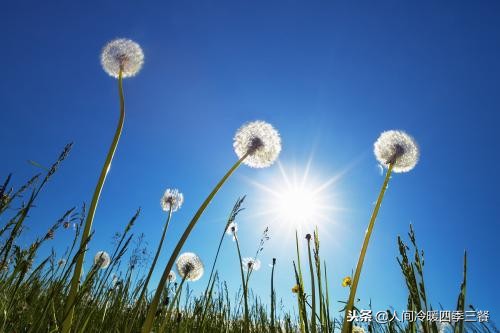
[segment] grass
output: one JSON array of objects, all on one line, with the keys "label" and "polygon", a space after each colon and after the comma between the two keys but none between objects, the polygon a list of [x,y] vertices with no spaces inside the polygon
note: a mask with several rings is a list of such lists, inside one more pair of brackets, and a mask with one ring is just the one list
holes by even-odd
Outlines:
[{"label": "grass", "polygon": [[[10,187],[13,178],[9,174],[0,188],[0,216],[2,223],[0,227],[0,255],[1,260],[0,287],[1,332],[60,332],[70,313],[69,309],[74,308],[71,332],[140,332],[152,306],[151,289],[146,286],[150,275],[142,276],[138,267],[141,257],[124,255],[128,252],[134,254],[141,245],[136,243],[131,233],[140,215],[140,210],[132,215],[117,238],[109,267],[101,270],[96,264],[83,277],[72,303],[67,304],[74,267],[92,237],[91,233],[82,246],[77,247],[87,215],[85,207],[65,209],[59,219],[49,226],[48,232],[36,239],[26,248],[21,247],[19,240],[29,219],[29,213],[34,206],[39,195],[71,151],[69,144],[45,174],[37,175],[15,190]],[[218,276],[216,264],[227,227],[235,221],[245,198],[239,198],[225,223],[221,227],[222,233],[205,292],[200,295],[194,295],[187,284],[166,282],[158,292],[159,300],[154,312],[151,328],[153,332],[340,332],[342,319],[333,317],[328,290],[328,280],[338,281],[339,277],[332,278],[320,256],[320,239],[317,230],[305,240],[296,240],[297,257],[290,274],[295,277],[298,288],[296,310],[289,313],[276,311],[276,294],[273,284],[274,268],[269,276],[270,286],[271,310],[250,288],[251,269],[244,271],[241,265],[242,287],[237,295],[229,295],[225,281]],[[400,256],[398,260],[408,291],[408,309],[427,311],[434,309],[429,303],[424,281],[424,253],[418,248],[414,229],[410,226],[409,238],[411,247],[398,237]],[[364,327],[367,332],[414,332],[437,333],[444,330],[435,323],[395,323],[384,325],[372,323]],[[55,251],[46,257],[38,257],[40,248],[50,241],[60,229],[75,227],[74,240],[64,252],[63,261]],[[492,323],[458,323],[447,328],[449,332],[499,332]],[[458,294],[457,309],[466,311],[466,286],[467,258],[464,254],[463,280]],[[307,250],[307,270],[303,271],[300,250]],[[255,258],[263,248],[268,236],[266,231],[261,238]],[[303,272],[309,274],[310,288],[304,286]],[[238,237],[235,232],[235,253],[239,253]]]},{"label": "grass", "polygon": [[[224,224],[205,290],[201,295],[194,295],[186,281],[190,280],[189,272],[196,267],[187,261],[180,271],[181,283],[173,282],[169,276],[186,240],[208,206],[225,183],[242,163],[262,167],[271,165],[282,147],[278,133],[268,124],[256,121],[251,126],[268,133],[255,136],[247,127],[240,130],[240,140],[248,140],[245,150],[207,196],[194,215],[171,254],[157,286],[150,286],[151,277],[157,265],[173,210],[171,202],[161,238],[150,266],[145,254],[142,235],[134,236],[132,231],[140,215],[140,209],[124,224],[123,231],[116,234],[114,248],[106,265],[102,265],[103,256],[99,256],[87,273],[83,274],[83,265],[88,243],[92,241],[92,224],[102,190],[123,128],[125,113],[122,71],[128,60],[125,54],[118,57],[120,68],[117,78],[120,107],[120,117],[87,212],[86,206],[66,209],[58,220],[48,227],[48,231],[24,248],[19,240],[29,222],[28,218],[40,194],[71,151],[72,144],[68,144],[50,168],[45,168],[35,162],[31,164],[44,170],[15,190],[11,187],[12,176],[8,174],[0,188],[0,332],[143,332],[262,332],[279,333],[290,332],[313,333],[336,332],[417,332],[430,333],[499,332],[492,323],[465,323],[461,320],[446,327],[430,321],[380,324],[372,322],[359,326],[348,320],[350,314],[358,309],[356,292],[372,231],[396,160],[404,151],[403,146],[397,144],[395,153],[388,162],[388,170],[370,220],[350,288],[349,298],[344,303],[344,316],[335,317],[330,300],[329,281],[341,281],[336,276],[332,277],[320,255],[320,236],[317,229],[303,240],[296,235],[296,260],[290,263],[290,276],[295,278],[296,307],[278,312],[274,277],[276,260],[274,258],[269,278],[270,286],[270,309],[250,287],[252,273],[259,268],[258,257],[269,237],[267,227],[263,233],[253,258],[242,258],[240,244],[235,223],[245,198],[238,199]],[[398,260],[408,291],[408,310],[422,312],[433,311],[425,288],[423,251],[418,248],[414,231],[411,225],[409,235],[412,248],[408,246],[398,237],[400,256]],[[230,297],[225,281],[217,274],[216,265],[226,233],[233,237],[241,278],[240,292]],[[62,256],[54,250],[45,258],[39,249],[54,238],[59,229],[66,229],[75,228],[73,241]],[[466,311],[467,257],[464,253],[463,281],[460,287],[456,310]],[[304,283],[303,273],[308,274],[309,288]],[[408,254],[411,248],[415,252],[411,260]],[[305,253],[305,263],[300,253]],[[271,153],[264,149],[272,147]],[[142,268],[147,268],[144,276]]]}]

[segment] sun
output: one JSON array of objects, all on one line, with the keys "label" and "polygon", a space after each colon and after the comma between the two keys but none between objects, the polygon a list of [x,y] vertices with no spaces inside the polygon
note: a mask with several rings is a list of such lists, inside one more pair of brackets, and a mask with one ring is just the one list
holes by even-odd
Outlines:
[{"label": "sun", "polygon": [[277,218],[283,221],[287,221],[291,224],[297,226],[312,223],[319,217],[318,214],[322,209],[322,205],[323,197],[315,191],[300,184],[292,184],[292,186],[286,187],[277,192],[277,195],[272,200],[272,205],[275,205]]},{"label": "sun", "polygon": [[321,227],[334,222],[336,217],[334,213],[340,209],[338,197],[333,185],[341,178],[342,173],[322,181],[318,172],[311,172],[311,157],[304,167],[287,167],[278,161],[278,173],[271,176],[263,182],[250,181],[251,184],[261,190],[259,206],[260,216],[264,217],[267,223],[278,226],[279,230],[294,232],[311,232],[317,227]]}]

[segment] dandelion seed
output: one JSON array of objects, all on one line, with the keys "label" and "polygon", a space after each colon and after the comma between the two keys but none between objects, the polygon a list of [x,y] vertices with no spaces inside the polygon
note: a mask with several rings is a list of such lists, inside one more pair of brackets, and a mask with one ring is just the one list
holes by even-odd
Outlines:
[{"label": "dandelion seed", "polygon": [[298,293],[300,290],[300,286],[298,285],[294,285],[296,286],[292,287],[291,291],[293,292],[291,293]]},{"label": "dandelion seed", "polygon": [[191,281],[195,281],[199,280],[202,276],[204,272],[204,267],[202,262],[200,258],[195,254],[190,252],[182,253],[177,260],[177,269],[180,276],[184,279]]},{"label": "dandelion seed", "polygon": [[162,197],[160,202],[161,206],[164,211],[168,211],[171,209],[173,213],[174,212],[181,208],[182,205],[184,200],[183,194],[176,189],[167,189]]},{"label": "dandelion seed", "polygon": [[118,78],[120,70],[121,69],[123,78],[135,76],[140,70],[144,62],[144,55],[140,46],[135,42],[128,39],[121,38],[110,41],[103,49],[101,56],[101,63],[104,70],[112,77]]},{"label": "dandelion seed", "polygon": [[394,130],[390,130],[382,133],[374,144],[374,153],[379,163],[386,167],[391,163],[394,163],[393,170],[395,172],[407,172],[413,169],[417,163],[419,158],[419,149],[417,144],[413,137],[402,131]]},{"label": "dandelion seed", "polygon": [[242,266],[245,271],[256,271],[260,269],[261,265],[261,263],[259,259],[256,259],[249,257],[242,259]]},{"label": "dandelion seed", "polygon": [[168,281],[171,282],[175,282],[176,278],[176,275],[174,271],[170,271],[169,275],[168,276]]},{"label": "dandelion seed", "polygon": [[111,259],[108,253],[103,251],[98,251],[100,252],[97,252],[94,258],[94,264],[100,268],[103,269],[105,269],[110,265]]},{"label": "dandelion seed", "polygon": [[348,286],[350,287],[352,283],[352,280],[350,276],[345,277],[342,281],[342,287],[348,287]]},{"label": "dandelion seed", "polygon": [[226,234],[230,235],[234,235],[238,230],[238,226],[237,223],[233,222],[231,222],[228,226],[226,230]]},{"label": "dandelion seed", "polygon": [[248,157],[242,163],[254,168],[262,168],[271,166],[278,157],[281,150],[281,139],[277,130],[271,125],[263,121],[254,121],[243,125],[235,134],[233,145],[235,152],[240,159],[248,153]]}]

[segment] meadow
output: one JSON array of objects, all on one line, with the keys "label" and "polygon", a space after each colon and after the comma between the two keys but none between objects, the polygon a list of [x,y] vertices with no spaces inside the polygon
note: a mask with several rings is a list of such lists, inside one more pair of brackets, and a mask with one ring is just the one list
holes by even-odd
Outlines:
[{"label": "meadow", "polygon": [[[408,173],[417,165],[420,154],[416,139],[401,130],[384,131],[374,143],[375,157],[386,172],[366,230],[358,261],[352,276],[341,277],[333,270],[329,270],[321,255],[321,236],[317,230],[303,238],[296,235],[295,259],[290,265],[290,274],[296,282],[290,288],[296,299],[289,312],[278,311],[280,295],[276,294],[274,284],[274,259],[269,279],[269,294],[257,295],[252,292],[252,273],[261,267],[259,256],[270,236],[267,228],[263,233],[253,257],[242,257],[238,231],[238,215],[245,206],[245,197],[235,198],[235,203],[226,220],[220,227],[220,238],[212,240],[217,251],[212,261],[203,263],[198,255],[184,248],[184,244],[207,208],[227,181],[240,167],[263,168],[271,166],[279,157],[282,143],[278,130],[268,123],[260,120],[245,123],[235,133],[233,144],[237,159],[207,196],[193,216],[166,263],[159,261],[171,218],[182,206],[184,199],[182,192],[174,188],[166,189],[159,203],[166,216],[160,242],[154,245],[154,256],[145,263],[140,246],[133,242],[133,227],[140,222],[140,211],[123,223],[123,229],[116,234],[115,248],[109,252],[87,253],[87,246],[93,239],[93,224],[101,193],[122,133],[125,116],[125,103],[123,79],[137,75],[144,63],[143,51],[137,43],[127,39],[116,39],[105,45],[100,60],[105,71],[118,81],[119,119],[92,198],[88,205],[68,209],[52,207],[61,211],[61,217],[51,225],[47,225],[47,233],[33,240],[29,246],[23,248],[18,240],[30,223],[30,212],[37,207],[37,200],[70,155],[72,144],[68,144],[50,167],[35,166],[43,170],[18,187],[13,187],[12,175],[6,175],[0,188],[0,286],[1,332],[297,332],[308,333],[331,332],[422,332],[427,333],[450,332],[499,332],[486,313],[481,313],[467,302],[467,253],[463,260],[462,284],[457,292],[456,310],[442,317],[433,317],[439,308],[429,303],[424,281],[424,251],[418,247],[416,233],[411,225],[407,239],[397,238],[400,254],[398,261],[408,292],[407,311],[417,316],[403,320],[386,320],[385,324],[372,320],[350,320],[359,311],[357,289],[373,229],[392,175],[396,173]],[[234,295],[229,294],[224,276],[219,276],[217,266],[222,243],[230,237],[235,245],[224,250],[232,251],[239,261],[240,291]],[[38,254],[63,229],[73,229],[75,238],[67,248],[44,257]],[[329,295],[329,286],[339,281],[350,291],[339,314]],[[189,283],[196,283],[206,273],[209,277],[204,293],[197,295],[190,290]],[[474,312],[479,320],[467,321],[462,316]],[[380,315],[385,318],[395,318],[388,304],[388,309]],[[83,270],[85,260],[94,262],[89,272]],[[152,284],[153,272],[160,272],[161,279]],[[140,264],[148,268],[143,276],[137,268]]]}]

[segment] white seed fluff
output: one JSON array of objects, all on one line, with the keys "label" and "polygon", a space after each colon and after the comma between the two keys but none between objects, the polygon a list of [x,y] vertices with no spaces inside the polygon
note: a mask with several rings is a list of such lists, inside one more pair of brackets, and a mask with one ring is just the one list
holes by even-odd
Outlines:
[{"label": "white seed fluff", "polygon": [[234,235],[238,230],[238,224],[235,222],[231,222],[228,226],[226,230],[226,234],[230,235]]},{"label": "white seed fluff", "polygon": [[255,121],[244,124],[241,128],[239,128],[234,137],[233,145],[235,152],[240,159],[248,152],[249,156],[242,163],[254,168],[262,168],[271,166],[278,157],[281,151],[281,139],[279,133],[273,126],[266,122],[262,121]]},{"label": "white seed fluff", "polygon": [[184,279],[191,281],[195,281],[199,280],[202,276],[204,272],[204,267],[202,262],[200,258],[195,254],[190,252],[182,253],[177,260],[177,269],[180,276]]},{"label": "white seed fluff", "polygon": [[249,257],[242,259],[242,266],[245,271],[251,270],[252,271],[256,271],[260,269],[261,265],[261,263],[259,259],[256,259]]},{"label": "white seed fluff", "polygon": [[98,266],[99,268],[104,269],[105,269],[110,265],[111,259],[108,253],[104,251],[98,251],[95,256],[94,259],[94,264]]},{"label": "white seed fluff", "polygon": [[140,70],[144,62],[144,54],[139,44],[129,39],[120,38],[110,41],[103,49],[101,55],[101,64],[106,73],[113,77],[118,78],[120,69],[122,69],[122,76],[123,78],[135,76]]},{"label": "white seed fluff", "polygon": [[162,197],[160,202],[161,206],[164,211],[168,211],[171,209],[173,213],[174,212],[181,208],[182,205],[184,200],[183,194],[177,189],[167,189]]},{"label": "white seed fluff", "polygon": [[382,133],[374,144],[374,153],[379,163],[387,168],[392,161],[394,164],[393,171],[398,173],[407,172],[413,169],[417,163],[419,158],[419,148],[414,138],[407,134],[406,132],[398,130],[390,130]]},{"label": "white seed fluff", "polygon": [[176,278],[176,275],[174,271],[170,271],[169,275],[168,276],[168,281],[171,282],[175,282]]}]

